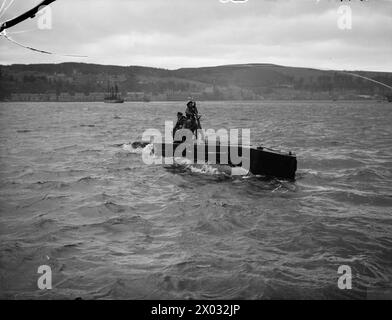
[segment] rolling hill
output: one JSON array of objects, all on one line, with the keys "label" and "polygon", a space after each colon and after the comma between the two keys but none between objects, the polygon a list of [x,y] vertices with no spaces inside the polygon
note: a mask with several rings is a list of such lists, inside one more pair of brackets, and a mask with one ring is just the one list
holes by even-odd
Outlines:
[{"label": "rolling hill", "polygon": [[[57,99],[64,96],[79,97],[73,100],[83,99],[83,95],[95,100],[107,91],[108,85],[117,84],[121,92],[131,100],[135,97],[147,96],[154,100],[185,100],[189,95],[199,100],[247,100],[270,99],[381,99],[392,92],[392,90],[378,84],[348,74],[341,71],[326,71],[306,68],[290,67],[268,64],[249,64],[194,68],[184,68],[173,70],[136,66],[116,66],[78,63],[63,63],[59,64],[0,65],[0,100],[27,100],[26,95],[33,97],[39,96],[45,101],[45,96]],[[392,73],[378,72],[357,71],[356,74],[374,79],[392,87]]]}]

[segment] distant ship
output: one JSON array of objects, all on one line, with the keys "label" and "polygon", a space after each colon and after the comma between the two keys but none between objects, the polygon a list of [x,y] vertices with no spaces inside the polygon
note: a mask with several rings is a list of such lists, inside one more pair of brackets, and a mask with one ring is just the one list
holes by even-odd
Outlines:
[{"label": "distant ship", "polygon": [[118,87],[117,85],[109,87],[109,84],[108,86],[108,91],[104,99],[104,102],[107,103],[124,103],[124,100],[119,92]]}]

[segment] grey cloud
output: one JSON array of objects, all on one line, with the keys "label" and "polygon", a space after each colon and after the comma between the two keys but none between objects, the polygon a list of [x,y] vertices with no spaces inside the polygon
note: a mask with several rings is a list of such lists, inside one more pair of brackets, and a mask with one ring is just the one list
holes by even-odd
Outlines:
[{"label": "grey cloud", "polygon": [[[392,44],[390,38],[392,31],[392,3],[388,1],[370,1],[366,2],[352,1],[353,19],[353,29],[344,31],[337,28],[337,11],[340,1],[307,0],[299,1],[270,1],[250,0],[245,4],[223,4],[216,0],[84,0],[58,0],[52,5],[54,30],[13,34],[16,40],[36,47],[61,53],[75,53],[89,55],[88,59],[81,61],[124,65],[139,64],[170,68],[223,64],[229,63],[272,62],[276,64],[346,69],[370,69],[392,71],[392,62],[385,57],[392,56]],[[70,59],[57,56],[46,56],[26,51],[0,39],[0,63],[60,62]],[[38,2],[27,0],[14,5],[4,17],[9,17]],[[16,31],[35,27],[35,21],[31,20],[15,28]]]}]

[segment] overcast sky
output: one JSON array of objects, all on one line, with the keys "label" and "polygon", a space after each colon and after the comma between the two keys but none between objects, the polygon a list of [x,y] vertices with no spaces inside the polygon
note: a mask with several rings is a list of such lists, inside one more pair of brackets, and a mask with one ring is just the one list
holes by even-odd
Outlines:
[{"label": "overcast sky", "polygon": [[[38,30],[37,18],[26,21],[8,30],[8,34],[15,40],[25,45],[62,54],[86,55],[88,58],[73,58],[56,55],[45,55],[27,50],[9,42],[4,37],[0,37],[0,64],[27,63],[48,63],[68,61],[121,65],[140,65],[174,69],[179,68],[244,63],[263,63],[331,69],[392,71],[392,0],[370,0],[363,2],[356,0],[348,2],[352,10],[352,30],[342,30],[338,28],[338,9],[342,4],[340,0],[249,0],[244,4],[222,3],[218,0],[57,0],[51,5],[53,29],[49,30]],[[0,19],[2,23],[37,4],[41,0],[15,0]],[[13,0],[6,0],[5,7]]]}]

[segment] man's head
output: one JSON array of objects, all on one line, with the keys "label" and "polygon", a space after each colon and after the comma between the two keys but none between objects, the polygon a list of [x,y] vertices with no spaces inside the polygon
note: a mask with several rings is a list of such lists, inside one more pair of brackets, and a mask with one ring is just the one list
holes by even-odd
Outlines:
[{"label": "man's head", "polygon": [[193,101],[189,101],[187,104],[187,107],[192,107],[194,103]]},{"label": "man's head", "polygon": [[183,113],[182,112],[178,112],[177,114],[177,118],[180,119],[183,117]]}]

